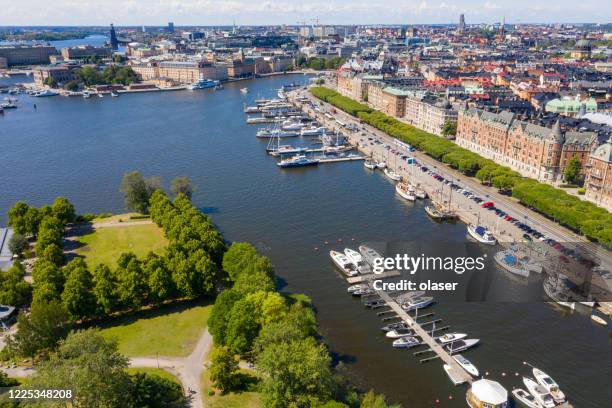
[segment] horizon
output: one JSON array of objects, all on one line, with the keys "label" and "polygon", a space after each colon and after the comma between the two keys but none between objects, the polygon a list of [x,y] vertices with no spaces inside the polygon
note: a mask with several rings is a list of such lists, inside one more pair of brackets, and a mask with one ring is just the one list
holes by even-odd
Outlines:
[{"label": "horizon", "polygon": [[[368,1],[333,0],[324,2],[319,0],[307,0],[297,4],[288,0],[268,1],[254,3],[244,0],[190,0],[179,2],[132,0],[125,3],[119,0],[106,0],[103,5],[91,0],[84,0],[76,3],[69,0],[57,0],[48,11],[43,0],[25,0],[18,3],[0,0],[3,11],[3,27],[73,27],[104,26],[113,22],[117,26],[165,26],[170,20],[177,26],[232,26],[234,21],[239,26],[265,26],[313,24],[317,22],[323,25],[421,25],[457,24],[460,14],[464,14],[467,25],[500,23],[504,18],[507,24],[610,24],[612,20],[612,7],[606,8],[594,0],[585,0],[579,4],[566,0],[541,0],[536,3],[526,0],[518,0],[510,4],[494,1],[470,0],[460,0],[450,3],[439,1],[372,0]],[[24,13],[24,9],[45,10],[44,16],[34,17],[29,13]]]}]

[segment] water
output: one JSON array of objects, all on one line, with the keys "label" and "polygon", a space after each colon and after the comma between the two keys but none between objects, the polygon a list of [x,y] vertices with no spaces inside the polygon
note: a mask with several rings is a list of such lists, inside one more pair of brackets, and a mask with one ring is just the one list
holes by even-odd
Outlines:
[{"label": "water", "polygon": [[[421,365],[409,350],[393,350],[380,331],[381,320],[346,294],[346,285],[334,271],[327,254],[330,248],[356,247],[361,241],[400,241],[434,248],[465,243],[465,226],[432,223],[422,209],[422,203],[408,204],[396,198],[392,184],[379,173],[367,172],[360,162],[321,165],[317,168],[281,171],[264,152],[267,143],[254,139],[256,127],[244,124],[243,105],[259,97],[272,97],[279,85],[307,78],[290,76],[227,84],[224,91],[205,90],[123,95],[118,98],[30,98],[20,94],[20,108],[0,116],[0,187],[0,223],[6,223],[6,209],[22,198],[35,205],[49,203],[59,194],[70,198],[81,212],[123,211],[123,199],[118,189],[123,173],[137,169],[149,176],[163,176],[166,186],[174,176],[188,175],[198,187],[193,201],[211,216],[229,240],[250,241],[272,259],[285,291],[302,292],[312,297],[317,309],[321,330],[336,358],[343,362],[351,379],[365,389],[373,388],[407,407],[465,407],[465,387],[452,387],[438,360]],[[527,361],[545,370],[557,380],[576,407],[600,408],[608,405],[612,363],[607,329],[593,325],[584,313],[569,313],[541,303],[463,303],[442,301],[430,309],[453,329],[481,339],[482,344],[465,355],[481,369],[510,390],[521,382],[513,373],[530,374],[522,362]],[[523,290],[524,283],[500,271],[493,274],[491,288],[507,292],[511,297]],[[245,97],[238,90],[246,85],[252,91]]]}]

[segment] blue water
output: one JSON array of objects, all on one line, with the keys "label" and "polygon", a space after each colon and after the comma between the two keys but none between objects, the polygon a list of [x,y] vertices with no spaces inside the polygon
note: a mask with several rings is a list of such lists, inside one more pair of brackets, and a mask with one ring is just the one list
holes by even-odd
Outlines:
[{"label": "blue water", "polygon": [[[409,350],[394,351],[378,329],[383,325],[374,312],[364,309],[358,301],[346,295],[346,284],[333,270],[327,251],[356,245],[363,241],[400,241],[409,246],[425,248],[462,247],[465,242],[465,227],[461,224],[435,224],[424,214],[421,201],[411,205],[396,198],[393,185],[379,173],[368,172],[359,162],[321,165],[315,168],[280,171],[272,158],[265,155],[266,143],[254,138],[256,127],[244,124],[243,103],[251,104],[256,97],[274,97],[275,89],[288,82],[307,80],[302,76],[290,76],[227,84],[224,90],[182,91],[124,95],[118,98],[31,98],[19,95],[20,108],[0,116],[0,224],[6,222],[6,210],[17,200],[24,199],[35,206],[51,202],[58,194],[71,198],[79,212],[123,212],[123,199],[118,189],[123,173],[138,169],[147,176],[162,176],[166,187],[174,176],[188,175],[197,187],[193,202],[210,215],[229,240],[250,241],[272,259],[285,291],[303,292],[312,297],[326,341],[351,378],[364,389],[373,388],[407,407],[465,407],[465,387],[452,387],[438,360],[421,365]],[[569,313],[541,303],[465,303],[441,301],[430,309],[455,331],[469,333],[470,337],[480,338],[483,344],[465,354],[482,370],[510,390],[521,382],[513,373],[530,374],[521,362],[529,361],[552,375],[578,407],[602,408],[607,405],[612,366],[608,331],[591,323],[584,313]],[[537,279],[527,282],[497,270],[492,275],[491,290],[518,299],[524,291],[538,287]],[[246,97],[238,90],[246,85],[251,91]]]}]

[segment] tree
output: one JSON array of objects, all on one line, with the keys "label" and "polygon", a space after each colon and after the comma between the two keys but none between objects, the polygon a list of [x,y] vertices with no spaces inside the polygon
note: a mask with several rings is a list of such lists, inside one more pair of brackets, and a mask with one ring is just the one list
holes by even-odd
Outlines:
[{"label": "tree", "polygon": [[274,279],[268,274],[263,271],[256,271],[250,274],[240,274],[234,284],[234,289],[244,295],[260,291],[271,292],[276,290],[276,285]]},{"label": "tree", "polygon": [[223,269],[229,274],[230,278],[235,281],[240,273],[250,274],[258,270],[273,275],[273,270],[272,265],[268,258],[259,255],[256,250],[250,243],[235,242],[223,256]]},{"label": "tree", "polygon": [[74,207],[72,203],[63,197],[57,197],[53,203],[51,207],[53,214],[57,219],[61,221],[64,226],[75,221],[76,217],[76,212]]},{"label": "tree", "polygon": [[220,346],[214,348],[212,355],[212,363],[210,369],[210,377],[216,388],[220,389],[224,393],[234,388],[237,384],[238,379],[236,375],[238,368],[238,362],[229,347],[224,346]]},{"label": "tree", "polygon": [[64,254],[62,249],[55,243],[51,243],[44,249],[41,258],[49,261],[59,266],[64,263]]},{"label": "tree", "polygon": [[48,360],[36,366],[36,373],[28,380],[28,386],[41,389],[71,389],[75,398],[74,407],[102,408],[113,407],[128,407],[132,386],[130,378],[125,370],[128,366],[128,359],[119,353],[115,341],[105,339],[95,328],[71,333],[60,343],[57,352],[53,353]]},{"label": "tree", "polygon": [[77,70],[75,75],[87,86],[91,86],[97,84],[101,84],[104,82],[104,78],[97,69],[93,67],[88,66]]},{"label": "tree", "polygon": [[131,376],[131,406],[137,408],[183,408],[185,405],[185,399],[182,387],[178,383],[154,374],[138,373]]},{"label": "tree", "polygon": [[12,265],[6,273],[0,273],[0,304],[19,307],[27,304],[31,295],[31,288],[29,283],[24,280],[25,274],[23,266],[17,262]]},{"label": "tree", "polygon": [[44,80],[44,84],[52,88],[55,88],[57,84],[56,80],[51,76],[49,76]]},{"label": "tree", "polygon": [[139,171],[133,171],[135,172],[126,173],[123,178],[120,189],[125,195],[125,204],[126,208],[145,214],[148,213],[149,205],[149,200],[152,194],[155,190],[160,188],[160,180],[157,178],[152,178],[147,181]]},{"label": "tree", "polygon": [[215,343],[217,344],[226,345],[227,325],[230,313],[235,303],[243,297],[237,290],[229,289],[220,293],[217,297],[210,317],[208,323],[209,330],[214,339]]},{"label": "tree", "polygon": [[63,292],[61,296],[62,302],[67,311],[73,320],[77,320],[94,315],[95,310],[96,300],[93,294],[93,286],[92,277],[84,262],[80,258],[71,261],[71,264],[77,263],[78,264],[70,267],[67,274]]},{"label": "tree", "polygon": [[78,82],[73,80],[73,81],[68,82],[64,87],[66,90],[74,92],[79,90],[79,86]]},{"label": "tree", "polygon": [[48,302],[34,302],[28,315],[20,313],[18,317],[17,324],[18,330],[8,340],[9,349],[17,355],[23,357],[33,357],[41,351],[54,349],[60,340],[66,337],[70,329],[69,318],[67,313],[62,304],[55,300]]},{"label": "tree", "polygon": [[34,302],[39,301],[48,302],[52,300],[60,300],[64,284],[65,279],[64,275],[57,264],[46,259],[40,258],[33,264],[32,275],[34,283],[33,294]]},{"label": "tree", "polygon": [[184,194],[190,201],[193,194],[194,189],[191,181],[188,177],[184,176],[178,176],[172,180],[171,185],[171,191],[172,195],[176,197],[180,194]]},{"label": "tree", "polygon": [[317,344],[314,338],[310,337],[305,339],[274,344],[268,347],[257,357],[257,365],[264,375],[263,385],[262,389],[266,406],[270,407],[303,406],[315,406],[330,399],[334,383],[330,366],[331,358],[323,345]]},{"label": "tree", "polygon": [[256,304],[248,299],[244,298],[235,303],[230,312],[227,323],[226,339],[226,343],[234,353],[239,354],[246,353],[251,350],[253,343],[259,332],[260,326],[258,315],[259,311]]},{"label": "tree", "polygon": [[92,291],[95,298],[99,314],[108,314],[112,312],[118,304],[117,285],[117,281],[115,275],[107,265],[99,264],[95,269],[93,275],[93,287]]},{"label": "tree", "polygon": [[143,264],[143,272],[147,279],[147,283],[151,300],[157,302],[161,302],[168,299],[176,293],[176,289],[172,277],[172,273],[166,266],[163,259],[157,255],[152,253],[149,253]]},{"label": "tree", "polygon": [[123,253],[118,260],[118,267],[116,275],[118,282],[117,293],[121,304],[130,308],[139,308],[144,302],[147,297],[147,281],[142,269],[141,263],[133,253]]},{"label": "tree", "polygon": [[372,389],[366,394],[365,394],[360,404],[360,408],[400,408],[400,405],[387,405],[386,399],[384,394],[376,395]]},{"label": "tree", "polygon": [[50,245],[54,244],[61,248],[62,246],[62,237],[64,230],[62,222],[58,219],[52,216],[45,216],[40,223],[37,239],[36,248],[36,252],[37,256],[42,257],[46,248]]},{"label": "tree", "polygon": [[9,209],[8,214],[8,225],[12,227],[16,233],[20,234],[25,235],[31,232],[26,220],[26,214],[29,208],[28,204],[22,201],[18,201]]},{"label": "tree", "polygon": [[442,135],[446,137],[451,136],[455,136],[457,131],[457,123],[455,122],[454,122],[449,121],[445,122],[441,131]]},{"label": "tree", "polygon": [[574,184],[578,184],[580,180],[581,176],[581,172],[582,166],[581,162],[578,157],[574,155],[568,162],[564,172],[564,180],[569,183]]},{"label": "tree", "polygon": [[11,237],[8,243],[8,247],[10,252],[15,255],[21,256],[21,255],[28,247],[28,243],[26,239],[23,235],[18,233],[14,233]]}]

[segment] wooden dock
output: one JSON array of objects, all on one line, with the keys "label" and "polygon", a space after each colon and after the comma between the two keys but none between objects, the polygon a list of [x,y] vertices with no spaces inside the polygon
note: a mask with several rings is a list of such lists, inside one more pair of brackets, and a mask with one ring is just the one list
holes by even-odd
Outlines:
[{"label": "wooden dock", "polygon": [[375,273],[370,274],[360,275],[352,277],[348,277],[347,280],[348,283],[353,284],[367,282],[374,280],[396,277],[401,275],[399,271],[393,270],[394,271],[389,271],[378,274],[373,274]]},{"label": "wooden dock", "polygon": [[[441,345],[430,336],[429,332],[422,328],[420,324],[415,321],[408,313],[383,290],[377,290],[378,295],[386,302],[387,306],[391,307],[402,320],[408,323],[425,344],[431,348],[428,351],[435,353],[443,362],[451,367],[449,371],[449,376],[459,381],[466,382],[471,384],[473,380],[470,374],[462,368]],[[431,360],[431,358],[425,359],[425,361]]]}]

